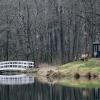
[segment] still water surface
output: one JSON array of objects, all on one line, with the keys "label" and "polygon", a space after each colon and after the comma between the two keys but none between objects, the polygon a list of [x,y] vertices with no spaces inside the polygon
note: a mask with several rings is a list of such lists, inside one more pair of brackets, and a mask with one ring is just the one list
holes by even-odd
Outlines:
[{"label": "still water surface", "polygon": [[[10,76],[6,78],[4,77],[1,78],[0,83],[0,100],[100,100],[100,89],[98,88],[90,88],[92,89],[87,88],[83,88],[69,87],[60,85],[56,85],[48,84],[40,82],[35,78],[32,76],[17,75],[17,78],[15,78],[15,75],[14,77],[10,77]],[[19,76],[19,79],[17,79],[18,78]]]}]

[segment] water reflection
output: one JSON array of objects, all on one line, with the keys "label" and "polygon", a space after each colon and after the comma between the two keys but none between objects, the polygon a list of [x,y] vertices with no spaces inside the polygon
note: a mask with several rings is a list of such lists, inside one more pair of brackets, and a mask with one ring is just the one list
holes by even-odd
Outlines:
[{"label": "water reflection", "polygon": [[21,74],[17,75],[0,75],[0,84],[5,85],[18,85],[29,84],[34,83],[34,77],[29,75]]},{"label": "water reflection", "polygon": [[70,87],[55,85],[43,83],[39,82],[36,78],[34,81],[35,82],[31,84],[15,85],[0,85],[0,100],[100,100],[100,89],[98,88],[86,89],[88,88],[78,88]]}]

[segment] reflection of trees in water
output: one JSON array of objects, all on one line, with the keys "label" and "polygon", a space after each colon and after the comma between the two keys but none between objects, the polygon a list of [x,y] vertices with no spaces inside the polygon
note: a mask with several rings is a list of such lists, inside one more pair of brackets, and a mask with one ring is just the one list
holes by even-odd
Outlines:
[{"label": "reflection of trees in water", "polygon": [[40,82],[37,81],[36,80],[34,84],[26,85],[21,85],[17,86],[19,85],[11,86],[0,86],[0,100],[8,100],[9,97],[9,100],[99,100],[100,96],[100,89],[91,89],[77,88],[73,88],[61,86],[54,85],[48,84],[38,83]]},{"label": "reflection of trees in water", "polygon": [[91,95],[91,91],[92,93],[91,89],[83,89],[82,94],[83,92],[83,97],[86,99],[90,99]]},{"label": "reflection of trees in water", "polygon": [[94,89],[94,96],[95,100],[100,100],[100,89]]}]

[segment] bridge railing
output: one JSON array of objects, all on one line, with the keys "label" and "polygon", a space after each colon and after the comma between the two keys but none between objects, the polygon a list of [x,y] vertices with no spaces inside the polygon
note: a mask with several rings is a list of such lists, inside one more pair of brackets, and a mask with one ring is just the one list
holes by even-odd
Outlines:
[{"label": "bridge railing", "polygon": [[34,66],[34,62],[28,61],[2,61],[4,62],[0,62],[0,68],[33,68]]}]

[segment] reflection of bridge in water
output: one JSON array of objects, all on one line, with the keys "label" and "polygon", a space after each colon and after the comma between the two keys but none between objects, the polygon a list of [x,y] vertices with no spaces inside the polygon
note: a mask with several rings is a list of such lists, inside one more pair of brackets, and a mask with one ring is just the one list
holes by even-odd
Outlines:
[{"label": "reflection of bridge in water", "polygon": [[34,77],[32,76],[24,75],[26,74],[22,74],[20,75],[0,75],[0,84],[7,85],[18,85],[29,84],[34,83]]},{"label": "reflection of bridge in water", "polygon": [[2,61],[4,62],[0,62],[0,70],[25,70],[31,68],[35,67],[34,66],[34,62],[28,61]]}]

